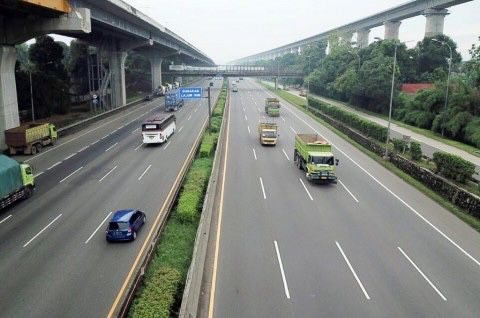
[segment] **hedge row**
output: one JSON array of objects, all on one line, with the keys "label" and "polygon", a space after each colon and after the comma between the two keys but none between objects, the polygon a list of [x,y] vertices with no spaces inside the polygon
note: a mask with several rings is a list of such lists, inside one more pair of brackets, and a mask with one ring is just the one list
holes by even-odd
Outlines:
[{"label": "hedge row", "polygon": [[475,165],[472,163],[458,156],[454,155],[444,152],[435,152],[433,155],[433,160],[437,168],[437,172],[446,177],[447,178],[463,183],[467,180],[471,178],[475,172]]},{"label": "hedge row", "polygon": [[326,104],[314,98],[309,97],[309,105],[314,108],[339,121],[363,133],[365,136],[370,137],[381,142],[385,142],[387,135],[387,128],[383,126],[373,122],[365,119],[353,113],[344,110],[338,107],[331,105]]},{"label": "hedge row", "polygon": [[218,134],[216,133],[206,133],[204,137],[200,146],[199,153],[199,157],[202,158],[210,157],[213,153],[215,149],[216,143],[218,138]]},{"label": "hedge row", "polygon": [[[154,256],[147,269],[143,282],[142,288],[138,291],[129,311],[129,317],[137,318],[147,318],[154,317],[167,318],[173,316],[172,307],[180,303],[187,274],[190,263],[205,191],[207,186],[213,162],[213,151],[209,152],[210,156],[202,157],[200,149],[198,155],[193,162],[186,177],[177,201],[176,207],[172,212],[163,232]],[[214,116],[222,118],[224,108],[226,91],[222,92],[214,111]],[[217,143],[218,134],[204,134],[201,145]],[[221,112],[217,111],[220,107]]]}]

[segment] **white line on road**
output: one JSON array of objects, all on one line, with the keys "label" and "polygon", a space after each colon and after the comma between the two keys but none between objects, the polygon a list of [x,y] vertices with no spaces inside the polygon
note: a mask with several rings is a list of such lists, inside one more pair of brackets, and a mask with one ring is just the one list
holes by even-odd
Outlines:
[{"label": "white line on road", "polygon": [[85,242],[85,244],[87,244],[105,222],[110,216],[112,213],[111,211],[98,226],[95,230]]},{"label": "white line on road", "polygon": [[93,142],[89,145],[92,146],[99,142],[99,140],[97,140]]},{"label": "white line on road", "polygon": [[133,134],[139,130],[141,128],[137,128],[130,133]]},{"label": "white line on road", "polygon": [[280,254],[277,241],[275,240],[274,239],[275,250],[276,248],[277,259],[279,263],[280,270],[281,270],[282,279],[284,286],[285,292],[287,299],[290,299],[290,295],[286,278],[284,270],[283,265]]},{"label": "white line on road", "polygon": [[251,132],[250,127],[247,125],[247,128],[250,135]]},{"label": "white line on road", "polygon": [[[81,152],[87,149],[88,147],[89,149],[89,145],[88,145],[84,147],[77,151],[80,152]],[[105,135],[104,139],[106,137]]]},{"label": "white line on road", "polygon": [[45,172],[43,171],[41,172],[40,172],[34,175],[34,178],[36,178],[43,174]]},{"label": "white line on road", "polygon": [[116,165],[115,167],[114,167],[106,174],[97,182],[99,182],[103,181],[106,177],[114,171],[117,167]]},{"label": "white line on road", "polygon": [[370,297],[364,287],[362,283],[358,277],[349,260],[345,254],[338,241],[335,241],[337,246],[341,253],[343,257],[351,271],[355,278],[358,284],[362,290],[367,300],[370,300]]},{"label": "white line on road", "polygon": [[145,170],[140,176],[138,179],[139,182],[151,167],[153,165],[149,165]]},{"label": "white line on road", "polygon": [[334,145],[336,149],[346,157],[366,174],[374,180],[378,184],[398,200],[411,211],[426,223],[454,246],[462,252],[462,253],[479,266],[480,266],[480,262],[474,257],[470,254],[457,243],[438,228],[420,213],[395,193],[376,178],[369,172],[349,156],[341,149],[330,141],[309,124],[303,119],[294,112],[287,107],[284,108],[291,113],[306,125],[332,145]]},{"label": "white line on road", "polygon": [[63,159],[65,160],[62,161],[65,161],[75,156],[77,153],[76,152],[70,155]]},{"label": "white line on road", "polygon": [[303,186],[303,187],[307,193],[310,199],[313,201],[313,197],[311,195],[309,191],[301,178],[299,178],[300,181]]},{"label": "white line on road", "polygon": [[266,195],[264,186],[263,181],[263,180],[261,177],[259,178],[261,186],[264,199],[266,199]]},{"label": "white line on road", "polygon": [[343,187],[350,195],[358,204],[359,202],[359,201],[353,194],[344,184],[341,180],[338,180],[338,181]]},{"label": "white line on road", "polygon": [[248,120],[247,116],[245,114],[244,116],[245,120]]},{"label": "white line on road", "polygon": [[296,130],[291,126],[290,125],[290,129],[296,134],[297,134]]},{"label": "white line on road", "polygon": [[49,227],[57,220],[63,215],[61,214],[60,214],[54,219],[46,226],[32,238],[26,243],[22,246],[24,247],[28,246],[30,243],[40,235]]},{"label": "white line on road", "polygon": [[142,148],[143,143],[140,143],[134,150],[137,151],[141,146]]},{"label": "white line on road", "polygon": [[285,150],[286,149],[282,149],[283,152],[287,160],[290,161],[290,160]]},{"label": "white line on road", "polygon": [[179,128],[178,133],[180,133],[183,128],[183,126]]},{"label": "white line on road", "polygon": [[286,121],[282,115],[281,118],[285,123]]},{"label": "white line on road", "polygon": [[60,160],[59,162],[57,162],[45,170],[49,170],[62,163],[61,162]]},{"label": "white line on road", "polygon": [[243,112],[245,112],[245,108],[243,106]]},{"label": "white line on road", "polygon": [[257,156],[254,148],[253,149],[252,147],[253,153],[255,160],[257,160]]},{"label": "white line on road", "polygon": [[164,150],[167,149],[171,142],[172,141],[168,141],[166,145],[165,146]]},{"label": "white line on road", "polygon": [[79,171],[83,168],[83,166],[79,168],[67,176],[58,183],[61,183],[73,175]]},{"label": "white line on road", "polygon": [[188,122],[191,118],[191,115],[187,118]]},{"label": "white line on road", "polygon": [[116,146],[117,144],[118,146],[118,142],[117,142],[111,146],[104,151],[106,152],[110,150]]},{"label": "white line on road", "polygon": [[430,280],[419,268],[410,258],[400,247],[397,247],[399,250],[403,255],[414,267],[429,284],[438,294],[444,301],[447,301],[447,299],[437,288]]},{"label": "white line on road", "polygon": [[195,108],[194,113],[196,113],[198,109],[199,108]]},{"label": "white line on road", "polygon": [[12,215],[10,215],[6,217],[0,221],[0,224],[4,223],[6,221],[12,217]]}]

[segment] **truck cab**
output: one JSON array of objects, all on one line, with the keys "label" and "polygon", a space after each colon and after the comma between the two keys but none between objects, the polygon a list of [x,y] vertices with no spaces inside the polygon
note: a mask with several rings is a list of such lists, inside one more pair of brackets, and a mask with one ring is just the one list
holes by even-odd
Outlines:
[{"label": "truck cab", "polygon": [[23,185],[26,187],[34,187],[34,178],[32,169],[30,165],[21,163],[23,164],[20,164],[21,178],[22,176]]},{"label": "truck cab", "polygon": [[268,115],[272,117],[276,117],[280,116],[280,102],[278,98],[266,98],[265,103],[265,111],[267,114]]},{"label": "truck cab", "polygon": [[277,144],[278,134],[278,127],[276,123],[260,123],[258,128],[259,134],[259,139],[261,144],[264,145],[270,145],[274,146]]}]

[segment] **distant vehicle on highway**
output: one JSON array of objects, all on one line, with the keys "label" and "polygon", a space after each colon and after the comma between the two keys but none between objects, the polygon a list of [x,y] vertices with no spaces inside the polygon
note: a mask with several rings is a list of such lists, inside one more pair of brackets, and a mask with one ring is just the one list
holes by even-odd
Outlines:
[{"label": "distant vehicle on highway", "polygon": [[232,85],[232,92],[238,92],[238,88],[236,84],[234,82]]},{"label": "distant vehicle on highway", "polygon": [[149,94],[145,96],[144,100],[147,101],[151,101],[153,98],[151,94]]},{"label": "distant vehicle on highway", "polygon": [[307,91],[305,90],[301,90],[299,94],[299,96],[306,97],[307,95]]},{"label": "distant vehicle on highway", "polygon": [[243,80],[243,77],[240,77],[239,80]]},{"label": "distant vehicle on highway", "polygon": [[34,123],[30,124],[24,125],[18,127],[9,129],[5,131],[5,142],[9,148],[9,153],[13,155],[18,152],[22,152],[25,154],[36,154],[42,150],[43,146],[56,144],[55,143],[58,137],[56,128],[53,124],[43,123]]},{"label": "distant vehicle on highway", "polygon": [[0,155],[0,209],[2,209],[18,200],[28,198],[33,194],[34,186],[34,178],[32,168],[27,164],[21,164],[14,160],[4,155]]},{"label": "distant vehicle on highway", "polygon": [[260,123],[258,127],[260,144],[265,145],[271,145],[275,146],[277,142],[278,134],[278,127],[276,123],[272,123],[264,122],[265,123]]},{"label": "distant vehicle on highway", "polygon": [[212,87],[214,86],[214,83],[212,82],[211,81],[209,85]]},{"label": "distant vehicle on highway", "polygon": [[146,120],[142,125],[142,129],[143,143],[146,144],[159,143],[163,143],[175,132],[176,128],[176,117],[173,115],[168,115],[164,117],[160,115],[157,115]]},{"label": "distant vehicle on highway", "polygon": [[184,102],[182,98],[181,100],[179,94],[178,90],[172,90],[165,94],[165,110],[168,111],[175,111],[182,107]]},{"label": "distant vehicle on highway", "polygon": [[110,221],[106,230],[106,239],[108,242],[121,241],[132,241],[136,239],[137,233],[146,221],[146,216],[144,212],[138,210],[130,209],[125,210],[120,210],[115,212],[112,217]]},{"label": "distant vehicle on highway", "polygon": [[166,89],[167,92],[172,90],[173,88],[172,84],[168,83],[166,83],[163,85],[167,88]]},{"label": "distant vehicle on highway", "polygon": [[280,102],[278,98],[274,97],[272,98],[266,98],[265,101],[265,111],[267,114],[268,115],[272,117],[276,117],[280,116]]},{"label": "distant vehicle on highway", "polygon": [[175,89],[178,89],[180,87],[180,83],[177,81],[175,81],[173,85],[174,90]]},{"label": "distant vehicle on highway", "polygon": [[335,158],[332,152],[332,145],[320,136],[316,134],[296,134],[295,139],[294,162],[301,170],[305,171],[307,179],[312,182],[323,183],[337,183],[337,177],[335,173],[339,160]]}]

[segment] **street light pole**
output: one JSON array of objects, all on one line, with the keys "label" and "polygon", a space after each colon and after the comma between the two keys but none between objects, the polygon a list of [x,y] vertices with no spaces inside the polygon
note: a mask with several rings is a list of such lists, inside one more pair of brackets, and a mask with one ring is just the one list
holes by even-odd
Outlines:
[{"label": "street light pole", "polygon": [[309,98],[308,100],[309,94],[309,84],[310,80],[309,82],[310,66],[310,54],[306,57],[308,57],[308,70],[307,81],[307,85],[306,102],[306,110],[309,111]]},{"label": "street light pole", "polygon": [[[450,57],[448,60],[448,70],[446,88],[445,99],[444,110],[445,115],[446,113],[448,104],[449,84],[451,72],[451,67],[453,56],[453,54],[452,49],[450,45],[444,41],[441,41],[436,39],[432,39],[432,41],[439,43],[442,45],[446,45],[449,49]],[[442,125],[441,134],[443,138],[444,135],[444,125]]]},{"label": "street light pole", "polygon": [[29,71],[30,89],[30,95],[31,107],[32,117],[32,121],[35,122],[34,105],[33,98],[33,94],[32,77],[31,70],[30,67],[28,71]]},{"label": "street light pole", "polygon": [[384,158],[387,159],[388,157],[388,147],[390,140],[390,135],[391,117],[392,113],[393,97],[394,90],[395,74],[396,67],[397,53],[397,43],[395,43],[394,57],[393,70],[392,74],[391,91],[390,95],[389,112],[388,123],[387,132],[387,136],[385,148],[385,153]]}]

